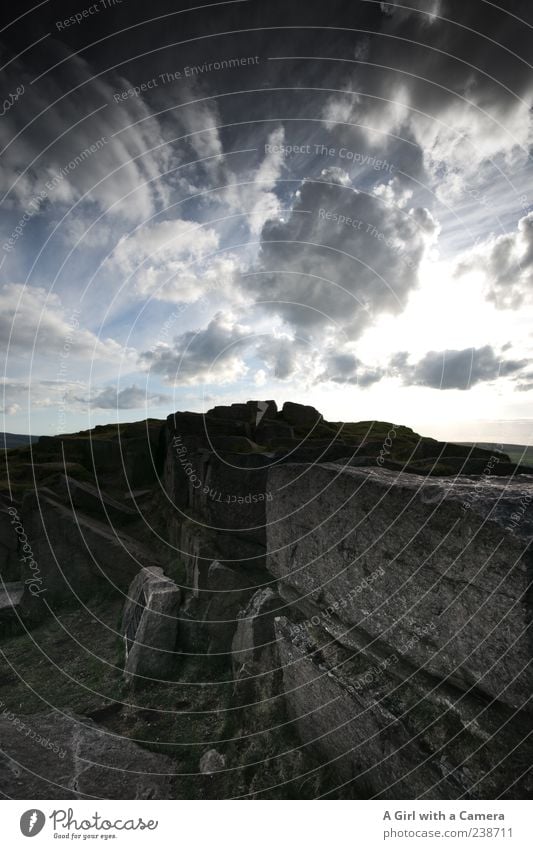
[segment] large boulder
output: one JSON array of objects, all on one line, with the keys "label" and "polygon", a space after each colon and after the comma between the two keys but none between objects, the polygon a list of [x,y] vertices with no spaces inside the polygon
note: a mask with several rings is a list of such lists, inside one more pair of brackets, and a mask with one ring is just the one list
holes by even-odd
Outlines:
[{"label": "large boulder", "polygon": [[40,618],[62,603],[87,600],[98,591],[124,593],[141,567],[159,565],[152,553],[136,540],[95,519],[71,510],[40,491],[28,493],[24,498],[22,508],[23,525],[32,550],[22,565],[22,577],[25,587],[22,606],[31,618]]},{"label": "large boulder", "polygon": [[176,412],[168,417],[165,434],[166,453],[163,466],[163,486],[172,503],[181,513],[191,507],[197,482],[204,477],[203,465],[213,449],[213,440],[224,439],[230,436],[245,438],[250,437],[250,427],[242,422],[220,419],[216,416],[185,412]]},{"label": "large boulder", "polygon": [[322,420],[322,415],[312,406],[299,404],[292,402],[284,402],[282,412],[283,419],[291,425],[297,427],[307,428],[311,429]]},{"label": "large boulder", "polygon": [[368,470],[325,464],[309,467],[304,474],[300,465],[279,466],[270,471],[268,484],[275,496],[267,506],[268,570],[321,612],[328,611],[324,626],[332,636],[350,647],[361,630],[370,640],[391,646],[407,646],[412,663],[423,665],[434,674],[518,709],[524,706],[530,689],[528,631],[530,626],[528,561],[529,521],[526,516],[517,531],[506,526],[525,489],[533,490],[531,478],[483,480],[424,479],[381,469]]},{"label": "large boulder", "polygon": [[124,637],[126,652],[124,676],[129,683],[140,684],[147,680],[163,680],[174,676],[176,669],[176,649],[179,609],[181,598],[180,588],[172,581],[168,579],[160,568],[154,569],[145,568],[136,576],[129,589],[122,622],[122,632]]},{"label": "large boulder", "polygon": [[208,575],[209,600],[207,604],[204,626],[208,635],[208,654],[225,655],[231,651],[233,635],[237,626],[239,612],[245,606],[253,591],[247,578],[246,572],[233,569],[215,560],[209,568]]},{"label": "large boulder", "polygon": [[275,420],[278,412],[277,405],[274,400],[258,401],[260,402],[251,401],[247,402],[248,405],[253,407],[255,418],[255,424],[256,428],[260,424],[267,421]]},{"label": "large boulder", "polygon": [[532,681],[530,667],[531,590],[530,584],[532,521],[526,508],[533,499],[533,479],[524,475],[517,478],[427,478],[377,469],[346,468],[335,464],[281,466],[269,472],[269,485],[276,495],[267,508],[268,566],[287,605],[286,616],[278,620],[276,633],[286,702],[303,742],[334,765],[342,781],[356,781],[360,793],[391,798],[496,798],[510,793],[524,799],[532,790],[526,767],[528,756],[524,727],[533,721],[529,704]]},{"label": "large boulder", "polygon": [[253,422],[254,410],[245,403],[235,403],[228,406],[217,406],[207,411],[206,416],[230,421]]},{"label": "large boulder", "polygon": [[68,476],[63,475],[60,479],[56,492],[67,505],[95,517],[104,522],[121,525],[130,523],[139,518],[139,513],[135,510],[108,495],[104,490],[86,482],[80,481]]},{"label": "large boulder", "polygon": [[274,632],[274,617],[283,607],[283,602],[271,587],[266,587],[259,590],[254,594],[249,603],[240,613],[232,645],[232,660],[235,678],[241,677],[260,657],[263,651],[271,647],[276,639]]},{"label": "large boulder", "polygon": [[27,716],[13,714],[5,709],[0,715],[0,792],[4,798],[27,799],[174,799],[174,775],[177,767],[169,757],[147,751],[135,743],[99,727],[93,722],[85,717],[57,712]]},{"label": "large boulder", "polygon": [[2,582],[0,584],[0,636],[8,636],[20,630],[21,620],[21,610],[20,603],[22,599],[24,586],[19,582]]},{"label": "large boulder", "polygon": [[415,664],[396,647],[369,646],[362,636],[358,651],[347,651],[314,626],[301,630],[283,616],[276,620],[276,634],[286,702],[290,717],[295,722],[305,753],[310,752],[334,770],[337,788],[350,784],[359,798],[406,799],[445,799],[530,798],[533,788],[530,768],[530,746],[525,728],[530,722],[525,715],[519,720],[514,712],[492,707],[475,692],[469,693],[431,675]]},{"label": "large boulder", "polygon": [[18,536],[15,529],[17,521],[18,512],[11,503],[0,503],[0,578],[5,582],[11,582],[19,580],[21,572],[21,564],[19,552],[18,553],[19,543]]},{"label": "large boulder", "polygon": [[201,486],[197,490],[198,498],[195,502],[195,507],[208,525],[220,532],[230,532],[261,544],[265,544],[265,505],[273,496],[267,489],[268,461],[260,454],[221,456],[212,455],[205,471]]},{"label": "large boulder", "polygon": [[257,442],[264,445],[268,445],[275,440],[279,441],[280,443],[285,442],[292,441],[294,437],[294,430],[288,423],[278,420],[263,420],[256,429],[255,434],[255,438]]}]

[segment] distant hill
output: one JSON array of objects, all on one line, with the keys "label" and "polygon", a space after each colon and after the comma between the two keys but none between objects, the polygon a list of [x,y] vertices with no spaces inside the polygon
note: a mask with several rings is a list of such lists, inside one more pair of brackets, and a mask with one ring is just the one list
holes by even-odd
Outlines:
[{"label": "distant hill", "polygon": [[31,435],[7,433],[0,433],[0,447],[3,449],[10,449],[28,445],[39,441],[40,437]]},{"label": "distant hill", "polygon": [[497,450],[502,451],[508,455],[512,463],[529,466],[533,466],[533,446],[528,446],[517,444],[502,444],[486,442],[469,443],[463,442],[458,444],[465,446],[474,446],[490,450]]}]

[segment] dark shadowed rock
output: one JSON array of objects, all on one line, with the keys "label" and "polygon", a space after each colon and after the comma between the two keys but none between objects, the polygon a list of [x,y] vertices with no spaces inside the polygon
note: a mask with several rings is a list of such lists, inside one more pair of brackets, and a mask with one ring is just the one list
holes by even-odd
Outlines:
[{"label": "dark shadowed rock", "polygon": [[26,587],[22,602],[24,608],[31,617],[47,615],[46,603],[53,608],[60,603],[88,599],[98,589],[105,589],[109,592],[125,592],[136,574],[142,566],[158,565],[155,557],[138,541],[80,513],[74,513],[63,505],[44,495],[41,490],[38,496],[34,493],[28,493],[24,499],[22,509],[24,528],[32,546],[33,562],[23,563],[22,578],[29,585],[32,580],[38,584],[34,594]]},{"label": "dark shadowed rock", "polygon": [[230,531],[264,545],[265,537],[265,503],[273,497],[267,490],[267,469],[265,461],[261,454],[250,454],[228,459],[215,456],[210,458],[202,488],[198,490],[202,503],[202,514],[210,526],[224,532]]},{"label": "dark shadowed rock", "polygon": [[240,612],[238,621],[232,645],[232,659],[235,679],[252,663],[258,660],[263,650],[271,646],[276,638],[274,632],[274,614],[278,613],[283,604],[280,598],[272,588],[266,587],[256,592],[245,609]]},{"label": "dark shadowed rock", "polygon": [[225,654],[231,651],[232,640],[237,624],[239,612],[246,603],[253,591],[246,577],[246,573],[230,568],[216,561],[209,567],[208,580],[208,586],[211,598],[208,602],[204,621],[208,635],[208,654]]},{"label": "dark shadowed rock", "polygon": [[265,444],[269,444],[274,440],[292,440],[294,437],[294,430],[288,423],[278,420],[263,420],[260,425],[256,428],[255,434],[255,438],[258,443]]},{"label": "dark shadowed rock", "polygon": [[254,410],[245,403],[235,403],[228,406],[217,406],[207,411],[206,416],[231,421],[252,422],[254,419]]},{"label": "dark shadowed rock", "polygon": [[258,445],[247,437],[235,435],[236,436],[218,436],[213,438],[211,442],[212,448],[217,451],[240,453],[249,453],[258,450]]},{"label": "dark shadowed rock", "polygon": [[61,476],[56,493],[68,506],[81,511],[97,518],[101,521],[109,523],[126,524],[137,519],[138,515],[137,511],[123,504],[116,499],[107,495],[105,491],[85,482],[78,481],[68,476]]},{"label": "dark shadowed rock", "polygon": [[11,582],[20,580],[21,570],[21,564],[20,557],[23,551],[18,552],[19,545],[18,538],[15,528],[18,512],[11,514],[7,511],[14,508],[9,504],[0,504],[0,578],[5,582]]},{"label": "dark shadowed rock", "polygon": [[23,593],[23,584],[19,582],[0,582],[0,636],[6,636],[18,632],[21,627],[21,609],[20,604]]},{"label": "dark shadowed rock", "polygon": [[[151,420],[51,438],[14,456],[8,471],[16,492],[36,489],[19,510],[34,560],[20,571],[22,547],[0,497],[0,577],[15,578],[0,596],[0,630],[22,679],[36,685],[26,710],[56,687],[57,675],[48,687],[37,648],[64,670],[66,691],[50,704],[74,703],[117,735],[72,716],[9,717],[0,710],[0,749],[12,754],[0,792],[25,798],[130,797],[234,798],[246,795],[314,798],[332,790],[332,798],[526,798],[532,792],[527,734],[533,719],[527,700],[531,692],[530,661],[533,477],[501,475],[516,469],[504,454],[422,438],[409,428],[385,422],[327,423],[314,407],[287,402],[279,414],[274,401],[252,401],[211,409],[207,414],[175,413],[162,423]],[[169,770],[184,773],[181,783],[173,785],[165,758],[146,752],[119,734],[166,744],[174,756]],[[25,626],[37,626],[33,655],[16,629],[19,609]],[[23,687],[6,670],[7,702],[17,707]],[[104,628],[94,630],[78,600],[100,612]],[[122,668],[129,684],[146,684],[122,705]],[[118,630],[125,640],[125,657],[117,670]],[[39,622],[48,602],[58,621]],[[91,656],[93,634],[96,644],[100,665]],[[28,764],[44,777],[29,777]]]},{"label": "dark shadowed rock", "polygon": [[252,406],[255,417],[254,423],[256,427],[261,423],[275,419],[278,412],[277,403],[273,400],[268,400],[266,401],[251,401],[247,402],[247,406]]},{"label": "dark shadowed rock", "polygon": [[292,402],[285,402],[282,409],[282,413],[284,420],[294,427],[304,427],[311,428],[322,420],[322,415],[312,406],[299,404]]},{"label": "dark shadowed rock", "polygon": [[0,791],[4,797],[19,799],[169,799],[174,797],[173,783],[176,764],[166,756],[149,752],[127,739],[103,730],[85,717],[55,713],[19,716],[4,712],[0,717]]}]

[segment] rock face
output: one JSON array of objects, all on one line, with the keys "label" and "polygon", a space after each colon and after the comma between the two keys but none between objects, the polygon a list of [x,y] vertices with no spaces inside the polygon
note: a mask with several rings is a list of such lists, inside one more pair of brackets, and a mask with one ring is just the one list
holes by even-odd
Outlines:
[{"label": "rock face", "polygon": [[106,492],[86,482],[78,481],[68,476],[62,476],[55,492],[70,506],[77,511],[83,512],[104,522],[111,522],[120,524],[126,524],[135,520],[138,515],[136,511],[130,507],[109,496]]},{"label": "rock face", "polygon": [[[141,566],[157,565],[152,554],[138,541],[97,520],[78,511],[74,512],[41,490],[39,494],[29,492],[23,501],[22,514],[25,531],[31,543],[34,563],[22,563],[22,580],[26,584],[22,604],[30,617],[41,618],[58,605],[90,598],[100,586],[109,592],[124,593]],[[30,583],[38,571],[39,582],[38,592],[32,593]]]},{"label": "rock face", "polygon": [[18,553],[19,546],[16,533],[13,526],[13,516],[8,513],[8,504],[4,504],[0,503],[0,574],[5,582],[17,581],[20,576],[20,557]]},{"label": "rock face", "polygon": [[[399,798],[433,792],[437,796],[500,794],[511,782],[510,768],[494,772],[490,765],[516,746],[517,759],[525,758],[522,721],[510,722],[515,711],[526,712],[531,685],[528,634],[531,622],[528,530],[524,522],[520,534],[506,529],[506,517],[514,513],[517,500],[533,482],[525,475],[519,483],[500,478],[489,483],[465,479],[457,486],[434,478],[427,484],[419,478],[378,469],[357,469],[328,464],[308,468],[286,465],[271,471],[268,481],[276,496],[268,507],[268,570],[279,579],[281,595],[292,600],[291,618],[279,620],[277,629],[286,698],[307,744],[316,739],[325,757],[339,759],[344,776],[358,776],[384,797]],[[508,718],[509,722],[495,740],[492,732]],[[477,786],[471,789],[471,774],[479,776]]]},{"label": "rock face", "polygon": [[14,633],[20,630],[20,617],[22,616],[21,603],[24,588],[21,582],[4,582],[0,587],[0,637]]},{"label": "rock face", "polygon": [[[503,454],[421,438],[409,428],[384,422],[328,423],[314,407],[266,400],[218,406],[203,414],[177,411],[164,422],[149,421],[42,440],[9,468],[18,492],[28,490],[15,511],[20,521],[15,534],[6,496],[0,498],[0,573],[5,585],[0,602],[0,636],[23,666],[29,650],[20,626],[36,630],[36,644],[62,660],[50,672],[55,682],[64,669],[69,688],[79,675],[81,693],[58,703],[41,670],[41,655],[29,666],[37,677],[35,694],[87,717],[60,714],[19,718],[39,745],[30,750],[44,778],[29,773],[30,751],[24,735],[9,733],[15,719],[0,716],[0,750],[5,736],[24,768],[12,775],[11,795],[27,798],[126,797],[253,798],[526,798],[532,792],[527,734],[532,725],[528,666],[531,655],[533,477]],[[164,748],[171,760],[139,748],[123,734]],[[87,638],[63,656],[68,626]],[[24,701],[7,671],[7,695],[14,710]],[[92,608],[105,611],[105,618],[92,617]]]},{"label": "rock face", "polygon": [[237,680],[249,666],[259,660],[262,652],[267,650],[273,646],[276,640],[274,629],[274,613],[284,609],[282,601],[272,588],[268,587],[257,591],[246,608],[241,611],[232,646],[232,657],[234,669],[234,676]]},{"label": "rock face", "polygon": [[322,420],[322,416],[313,406],[302,405],[291,402],[286,402],[283,406],[283,417],[290,424],[294,426],[306,427],[311,428]]},{"label": "rock face", "polygon": [[104,488],[108,486],[129,489],[153,484],[157,478],[160,461],[161,443],[161,423],[155,420],[117,426],[99,427],[85,433],[53,437],[43,436],[34,448],[34,456],[37,461],[44,455],[52,457],[62,464],[66,461],[81,463]]},{"label": "rock face", "polygon": [[250,582],[246,580],[247,576],[214,560],[209,569],[208,576],[208,590],[209,598],[204,621],[205,631],[208,637],[207,651],[211,654],[226,654],[231,651],[232,638],[236,628],[239,612],[246,603],[251,594]]},{"label": "rock face", "polygon": [[162,755],[150,753],[132,742],[103,730],[85,717],[55,713],[20,716],[5,712],[0,715],[0,791],[4,797],[40,799],[100,799],[172,799],[175,767],[172,760]]},{"label": "rock face", "polygon": [[200,772],[204,774],[212,774],[224,769],[225,765],[225,758],[216,749],[210,749],[201,756],[200,763]]},{"label": "rock face", "polygon": [[144,568],[136,577],[130,586],[122,623],[122,632],[124,636],[126,652],[125,677],[127,681],[138,684],[155,679],[164,679],[173,675],[176,670],[176,646],[178,630],[178,620],[181,595],[179,587],[165,576],[161,568],[150,569]]}]

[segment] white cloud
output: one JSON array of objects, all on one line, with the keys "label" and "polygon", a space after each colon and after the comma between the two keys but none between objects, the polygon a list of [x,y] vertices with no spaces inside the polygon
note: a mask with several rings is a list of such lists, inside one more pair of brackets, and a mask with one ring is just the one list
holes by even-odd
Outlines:
[{"label": "white cloud", "polygon": [[486,295],[500,309],[517,309],[526,303],[533,304],[533,212],[520,219],[515,231],[496,237],[492,236],[464,255],[457,264],[456,273],[459,278],[470,271],[478,271],[483,275]]},{"label": "white cloud", "polygon": [[220,290],[227,290],[235,270],[235,260],[229,255],[214,257],[208,264],[204,261],[218,248],[219,238],[216,231],[192,221],[176,219],[140,227],[131,234],[120,239],[106,264],[116,274],[120,274],[127,290],[131,291],[130,278],[136,294],[141,297],[151,297],[162,301],[190,303],[199,300],[215,283],[220,276]]},{"label": "white cloud", "polygon": [[0,288],[0,340],[5,351],[9,347],[9,356],[20,354],[32,355],[38,366],[39,358],[56,357],[59,364],[60,355],[76,358],[94,358],[98,360],[108,360],[116,363],[119,358],[128,356],[128,352],[118,343],[112,339],[100,339],[91,331],[81,327],[82,315],[79,310],[71,312],[64,308],[59,297],[42,288],[10,283]]},{"label": "white cloud", "polygon": [[[34,197],[43,190],[53,203],[70,205],[89,191],[89,198],[103,210],[113,206],[113,214],[130,221],[142,220],[153,213],[156,201],[168,199],[168,193],[162,175],[172,161],[172,149],[165,145],[161,128],[141,99],[137,97],[119,105],[113,101],[114,88],[102,78],[94,78],[91,68],[81,56],[69,55],[68,68],[69,85],[73,88],[82,87],[69,97],[64,97],[63,65],[58,73],[50,72],[35,86],[30,86],[31,71],[23,69],[16,61],[10,65],[5,80],[6,91],[15,90],[22,80],[26,89],[17,106],[4,116],[0,125],[0,144],[6,147],[0,179],[0,192],[9,192],[8,204],[24,210]],[[66,49],[58,42],[49,42],[47,61],[52,64],[65,57]],[[40,112],[38,132],[24,132],[15,140],[17,133]],[[116,132],[140,118],[148,119],[113,137]],[[47,190],[46,182],[62,176],[66,168],[67,172],[51,190]],[[86,153],[99,140],[97,152]],[[71,167],[77,156],[82,158],[78,165]]]}]

